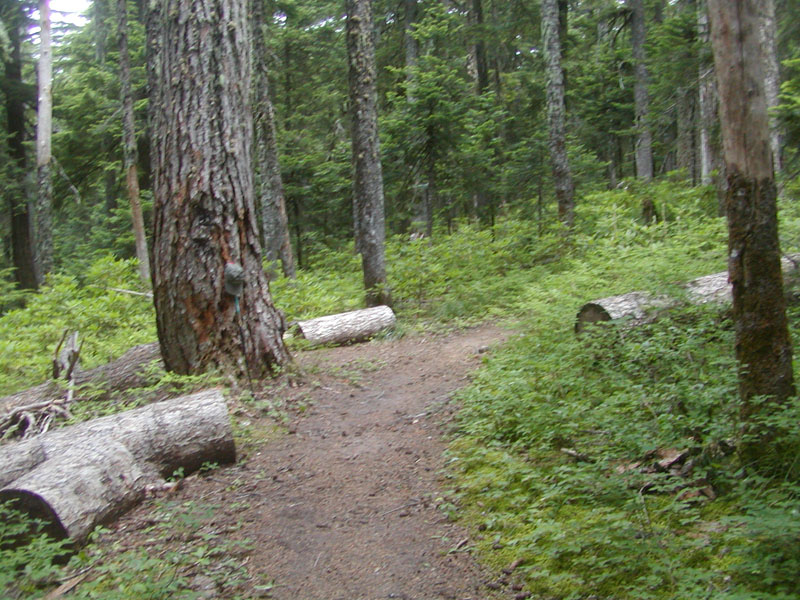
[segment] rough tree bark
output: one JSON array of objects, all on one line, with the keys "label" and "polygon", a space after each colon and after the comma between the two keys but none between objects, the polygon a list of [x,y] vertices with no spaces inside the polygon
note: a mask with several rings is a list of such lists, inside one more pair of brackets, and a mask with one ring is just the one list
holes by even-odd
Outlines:
[{"label": "rough tree bark", "polygon": [[559,32],[559,13],[557,0],[543,0],[541,21],[542,37],[545,53],[547,82],[546,86],[548,122],[549,126],[549,151],[560,220],[569,228],[574,225],[574,187],[566,149],[565,104],[565,89],[564,78],[561,62],[561,46]]},{"label": "rough tree bark", "polygon": [[[789,337],[780,261],[776,196],[759,36],[759,0],[708,0],[712,45],[719,86],[722,135],[728,185],[726,208],[729,233],[729,275],[732,285],[736,356],[740,366],[739,389],[742,402],[741,418],[748,428],[740,452],[746,461],[756,461],[768,451],[771,432],[766,426],[754,424],[756,413],[763,415],[794,394],[791,341]],[[768,397],[773,401],[763,404],[753,401],[758,397]]]},{"label": "rough tree bark", "polygon": [[262,0],[253,0],[251,6],[254,56],[253,91],[256,161],[255,164],[262,221],[262,241],[265,258],[272,264],[280,260],[282,271],[286,277],[295,278],[296,273],[289,232],[284,190],[279,161],[274,110],[270,92],[267,66],[266,23],[264,12],[264,4]]},{"label": "rough tree bark", "polygon": [[302,338],[315,345],[324,344],[341,344],[366,340],[381,331],[393,328],[396,322],[396,318],[391,308],[386,306],[375,307],[320,317],[315,319],[297,322],[297,326]]},{"label": "rough tree bark", "polygon": [[354,224],[356,249],[361,255],[367,307],[392,303],[386,286],[384,194],[377,123],[377,90],[373,22],[371,0],[345,0],[346,18],[346,34],[349,69],[349,85],[352,121],[352,158],[354,179],[353,190]]},{"label": "rough tree bark", "polygon": [[117,28],[119,52],[120,76],[120,91],[122,107],[124,165],[126,177],[126,187],[131,211],[136,253],[139,263],[139,274],[142,281],[148,288],[151,284],[150,263],[141,204],[137,169],[138,155],[135,133],[135,127],[128,44],[127,7],[127,0],[117,0]]},{"label": "rough tree bark", "polygon": [[646,65],[645,48],[646,32],[645,13],[643,0],[626,0],[632,14],[631,23],[631,32],[635,79],[634,91],[636,138],[635,160],[638,179],[651,180],[653,176],[652,137],[649,121],[649,77]]},{"label": "rough tree bark", "polygon": [[25,147],[26,136],[25,121],[25,107],[27,92],[22,76],[22,41],[27,23],[22,3],[6,0],[1,4],[3,21],[8,35],[10,50],[4,57],[5,76],[7,83],[5,94],[9,154],[16,166],[15,181],[4,186],[4,194],[7,194],[11,225],[11,252],[15,278],[19,287],[23,289],[37,289],[38,283],[35,255],[32,212],[24,181],[28,166]]},{"label": "rough tree bark", "polygon": [[[151,3],[147,23],[151,98],[150,111],[153,135],[154,242],[153,289],[159,339],[165,368],[180,373],[198,373],[216,365],[243,372],[242,355],[255,378],[273,372],[273,366],[286,363],[291,359],[282,339],[284,319],[273,305],[261,263],[261,249],[254,205],[251,151],[253,130],[250,105],[251,59],[246,0],[169,0]],[[225,292],[225,264],[237,263],[244,268],[244,287],[238,301],[242,317],[238,318],[235,297]]]},{"label": "rough tree bark", "polygon": [[52,156],[51,152],[52,140],[52,52],[50,6],[49,0],[39,0],[40,24],[40,54],[38,64],[38,101],[36,135],[37,167],[36,245],[39,282],[41,284],[44,276],[52,270],[53,264],[52,213],[52,199],[53,193],[51,168]]},{"label": "rough tree bark", "polygon": [[235,461],[236,452],[225,401],[219,390],[210,390],[62,428],[30,439],[3,445],[0,450],[0,500],[18,500],[17,507],[46,520],[54,536],[82,542],[97,524],[107,522],[143,498],[147,485],[160,483],[180,468],[187,475],[207,462],[226,463]]}]

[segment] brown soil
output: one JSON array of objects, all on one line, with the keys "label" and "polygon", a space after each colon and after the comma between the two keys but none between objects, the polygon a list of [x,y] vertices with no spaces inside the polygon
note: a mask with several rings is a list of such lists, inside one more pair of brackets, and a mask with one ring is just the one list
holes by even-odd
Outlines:
[{"label": "brown soil", "polygon": [[[507,337],[508,332],[494,326],[484,326],[443,336],[415,336],[298,353],[295,358],[303,374],[300,385],[277,384],[270,390],[291,408],[288,430],[258,444],[244,434],[245,456],[234,466],[218,469],[207,475],[188,478],[173,496],[179,500],[199,499],[217,508],[209,518],[216,531],[225,531],[226,538],[248,539],[253,543],[237,557],[253,581],[274,580],[269,597],[279,600],[475,599],[527,597],[509,588],[497,593],[497,582],[473,560],[469,534],[448,519],[440,507],[447,482],[443,480],[443,430],[455,410],[451,394],[468,383],[469,373],[480,366],[483,353]],[[147,525],[152,523],[152,505],[141,507],[121,520],[110,535],[130,546],[145,544]],[[250,405],[243,405],[237,418],[252,432],[268,430],[272,423]],[[195,585],[206,590],[206,598],[232,598],[234,593],[197,571]],[[234,591],[239,598],[260,597],[250,583]]]}]

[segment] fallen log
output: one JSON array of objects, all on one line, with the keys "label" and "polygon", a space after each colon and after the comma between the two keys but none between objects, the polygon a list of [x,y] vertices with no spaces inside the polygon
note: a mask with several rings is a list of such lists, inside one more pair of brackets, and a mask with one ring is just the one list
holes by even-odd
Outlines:
[{"label": "fallen log", "polygon": [[96,525],[107,522],[128,509],[143,498],[148,485],[157,485],[177,471],[187,474],[197,470],[205,463],[227,463],[235,461],[236,453],[225,400],[219,390],[214,389],[58,429],[36,437],[0,446],[0,500],[16,500],[16,507],[48,523],[48,531],[56,538],[82,542]]},{"label": "fallen log", "polygon": [[[589,325],[593,323],[624,319],[628,319],[633,326],[654,319],[659,310],[674,306],[678,303],[677,299],[662,295],[656,295],[641,291],[635,291],[624,294],[594,300],[583,305],[577,313],[575,327],[575,332],[580,333]],[[704,276],[691,280],[683,285],[688,301],[697,305],[712,302],[728,303],[732,301],[732,293],[727,271]],[[784,278],[798,275],[798,262],[800,255],[794,254],[781,258]]]},{"label": "fallen log", "polygon": [[394,328],[397,319],[389,306],[377,306],[343,313],[325,316],[296,323],[300,336],[314,345],[329,344],[342,344],[363,341],[384,330]]},{"label": "fallen log", "polygon": [[[161,358],[158,342],[136,346],[116,360],[92,369],[72,373],[71,385],[73,389],[73,396],[76,400],[81,397],[81,388],[91,384],[93,398],[102,399],[104,394],[97,395],[98,390],[106,390],[105,395],[113,391],[124,390],[145,385],[144,369],[152,362]],[[43,403],[54,402],[66,397],[67,393],[62,384],[51,380],[4,397],[0,398],[0,431],[4,431],[17,415],[22,414],[29,407],[34,407],[38,410]]]}]

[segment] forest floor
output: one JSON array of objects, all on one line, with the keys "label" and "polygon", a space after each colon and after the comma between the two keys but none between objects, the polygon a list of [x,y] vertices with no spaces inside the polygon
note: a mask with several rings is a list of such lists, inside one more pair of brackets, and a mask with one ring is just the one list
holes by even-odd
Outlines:
[{"label": "forest floor", "polygon": [[[482,357],[511,333],[493,324],[439,335],[413,335],[342,347],[298,352],[295,356],[301,375],[268,385],[257,397],[279,397],[288,416],[285,426],[275,431],[274,422],[251,404],[240,404],[237,419],[244,424],[244,453],[237,464],[185,479],[177,492],[145,504],[121,519],[108,534],[123,549],[153,547],[155,504],[186,503],[198,509],[193,517],[181,516],[186,533],[173,529],[162,542],[182,545],[181,552],[189,552],[204,539],[225,540],[227,557],[209,555],[186,575],[203,598],[273,598],[277,600],[480,599],[528,597],[511,575],[493,574],[483,569],[471,555],[471,538],[464,529],[447,518],[442,506],[448,484],[443,475],[446,429],[457,409],[452,394],[469,383],[469,373],[480,367]],[[231,567],[230,554],[235,555],[237,568]],[[246,577],[233,581],[244,568]],[[236,550],[234,542],[248,540]]]}]

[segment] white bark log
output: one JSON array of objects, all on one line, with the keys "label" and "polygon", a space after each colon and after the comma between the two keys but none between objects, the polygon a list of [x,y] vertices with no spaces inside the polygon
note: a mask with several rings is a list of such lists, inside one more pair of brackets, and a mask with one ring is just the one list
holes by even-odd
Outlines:
[{"label": "white bark log", "polygon": [[158,482],[181,468],[186,475],[208,462],[223,463],[235,461],[235,447],[225,402],[220,391],[215,389],[59,429],[37,437],[0,446],[0,500],[17,498],[21,507],[51,523],[51,532],[61,537],[68,537],[78,542],[83,541],[93,528],[126,510],[143,497],[146,485]]},{"label": "white bark log", "polygon": [[391,308],[387,306],[379,306],[338,314],[326,316],[297,323],[300,335],[314,345],[329,344],[340,344],[365,340],[384,330],[393,328],[396,322],[396,318]]},{"label": "white bark log", "polygon": [[[629,319],[632,325],[637,325],[653,319],[658,310],[674,306],[678,303],[677,299],[664,296],[658,296],[642,291],[635,291],[624,294],[598,299],[585,304],[580,308],[576,319],[575,330],[578,334],[591,323],[623,319]],[[704,304],[710,302],[731,303],[732,294],[727,271],[696,278],[684,284],[688,300],[693,304]],[[798,273],[800,253],[782,257],[782,265],[784,277]]]}]

